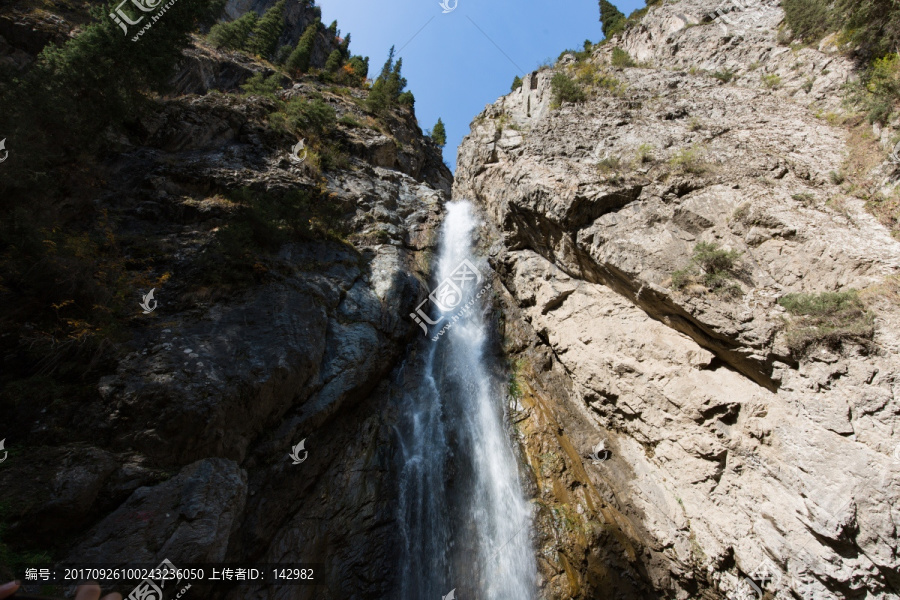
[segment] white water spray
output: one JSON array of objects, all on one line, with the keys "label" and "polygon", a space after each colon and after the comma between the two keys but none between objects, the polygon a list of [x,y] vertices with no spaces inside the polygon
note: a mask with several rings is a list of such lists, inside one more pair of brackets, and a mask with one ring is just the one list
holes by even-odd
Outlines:
[{"label": "white water spray", "polygon": [[[517,454],[507,428],[505,405],[506,388],[490,371],[491,356],[485,352],[488,338],[481,306],[459,318],[436,342],[430,338],[459,312],[439,313],[444,319],[429,332],[421,382],[415,394],[405,398],[401,437],[400,518],[404,543],[401,600],[439,600],[455,588],[458,600],[532,600],[535,596],[536,567],[531,542],[531,513],[529,503],[524,499],[518,476]],[[447,215],[441,231],[437,276],[439,283],[453,274],[465,259],[476,265],[484,275],[489,268],[472,254],[472,235],[477,223],[469,202],[458,202],[447,205]]]}]

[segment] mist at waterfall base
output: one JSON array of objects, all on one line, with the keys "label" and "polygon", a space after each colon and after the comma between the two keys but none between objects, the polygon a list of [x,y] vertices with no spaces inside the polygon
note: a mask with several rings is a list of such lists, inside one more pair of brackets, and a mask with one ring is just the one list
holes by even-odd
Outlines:
[{"label": "mist at waterfall base", "polygon": [[[520,486],[517,455],[506,420],[506,384],[490,367],[495,358],[488,351],[488,323],[482,305],[458,321],[438,341],[424,340],[420,382],[403,398],[401,424],[399,429],[401,464],[398,516],[401,527],[402,552],[399,597],[403,600],[441,599],[455,588],[457,600],[530,600],[536,596],[536,568],[531,541],[531,510]],[[443,281],[467,258],[483,273],[489,273],[487,265],[472,253],[473,235],[478,222],[468,201],[449,203],[441,234],[435,280]]]}]

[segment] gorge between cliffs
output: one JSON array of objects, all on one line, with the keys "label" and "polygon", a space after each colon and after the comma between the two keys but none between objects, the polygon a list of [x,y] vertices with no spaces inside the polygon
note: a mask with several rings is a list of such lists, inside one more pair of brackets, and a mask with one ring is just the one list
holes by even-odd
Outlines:
[{"label": "gorge between cliffs", "polygon": [[[74,598],[76,581],[42,583],[25,576],[28,568],[230,565],[302,568],[316,574],[303,582],[189,580],[186,600],[815,600],[900,598],[900,210],[900,112],[862,114],[849,91],[875,80],[838,30],[809,41],[791,20],[799,0],[731,2],[723,19],[719,0],[655,0],[614,26],[607,11],[603,39],[517,77],[510,92],[476,114],[457,152],[455,174],[442,161],[443,127],[423,133],[393,49],[379,76],[310,0],[179,0],[140,40],[161,50],[136,61],[113,19],[94,20],[85,4],[16,2],[0,15],[0,121],[9,159],[0,160],[0,424],[0,581],[25,580],[22,593]],[[101,587],[129,598],[139,581],[103,581]],[[173,600],[184,583],[145,598]]]}]

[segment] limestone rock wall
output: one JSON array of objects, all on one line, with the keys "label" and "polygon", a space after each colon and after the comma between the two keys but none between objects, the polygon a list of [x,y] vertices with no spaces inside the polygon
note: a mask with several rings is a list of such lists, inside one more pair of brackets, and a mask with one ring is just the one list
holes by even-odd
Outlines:
[{"label": "limestone rock wall", "polygon": [[[762,3],[731,13],[728,27],[705,18],[719,3],[685,0],[651,8],[642,23],[581,61],[565,56],[556,67],[527,75],[521,88],[484,109],[460,148],[454,196],[475,200],[488,218],[487,243],[503,285],[498,302],[506,347],[525,389],[519,430],[534,473],[555,471],[566,489],[537,487],[532,493],[557,509],[542,520],[541,565],[545,598],[592,597],[588,591],[677,598],[757,597],[749,581],[775,598],[898,598],[897,478],[900,473],[898,426],[898,315],[896,304],[877,291],[900,267],[900,245],[834,177],[853,151],[846,128],[831,125],[822,115],[839,107],[839,87],[855,75],[849,62],[829,47],[794,49],[777,45],[776,29],[784,16],[778,4]],[[788,293],[850,289],[868,290],[876,328],[874,345],[848,343],[798,356],[788,349],[780,297]],[[698,241],[741,252],[740,294],[732,299],[700,288],[675,289],[671,275],[688,264]],[[558,72],[594,81],[587,102],[552,106],[551,77]],[[593,521],[607,524],[623,546],[595,537],[567,538],[567,526],[584,529]],[[626,49],[641,66],[617,69],[609,64],[613,45]],[[610,460],[596,464],[587,457],[600,438],[613,450]],[[603,569],[615,559],[591,560],[598,552],[614,554],[629,565],[612,576]],[[646,582],[652,591],[626,591],[622,577]],[[737,77],[728,83],[711,76],[727,69]],[[547,450],[550,442],[574,451]],[[569,524],[557,518],[561,511],[572,516]],[[582,497],[599,493],[589,507]]]}]

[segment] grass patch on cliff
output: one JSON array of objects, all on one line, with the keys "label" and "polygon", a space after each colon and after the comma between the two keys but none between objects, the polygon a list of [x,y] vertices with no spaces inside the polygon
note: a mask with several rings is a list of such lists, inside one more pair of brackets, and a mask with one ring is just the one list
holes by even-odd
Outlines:
[{"label": "grass patch on cliff", "polygon": [[709,171],[710,167],[705,158],[705,149],[701,146],[692,146],[687,148],[683,148],[677,151],[669,160],[669,166],[674,170],[682,173],[700,175]]},{"label": "grass patch on cliff", "polygon": [[738,298],[744,293],[735,280],[741,271],[740,259],[742,252],[721,248],[717,243],[699,242],[694,248],[692,257],[688,265],[681,269],[674,271],[671,276],[671,287],[681,291],[686,291],[699,286],[709,291],[730,299]]},{"label": "grass patch on cliff", "polygon": [[817,294],[794,293],[786,295],[778,300],[778,304],[784,308],[790,316],[786,321],[785,340],[791,351],[796,355],[802,355],[820,344],[834,349],[838,348],[845,342],[852,342],[868,346],[874,334],[874,316],[866,308],[860,299],[857,290],[848,290],[843,292],[825,292]]},{"label": "grass patch on cliff", "polygon": [[782,79],[779,75],[775,74],[765,74],[761,76],[761,83],[767,88],[773,90],[779,89],[782,85]]},{"label": "grass patch on cliff", "polygon": [[600,65],[590,62],[585,62],[577,65],[574,70],[575,82],[586,94],[594,90],[605,91],[615,96],[620,97],[624,95],[627,89],[626,85],[616,78],[608,74]]},{"label": "grass patch on cliff", "polygon": [[618,47],[613,47],[611,54],[611,66],[619,68],[629,68],[638,66],[637,62],[633,60],[631,56],[624,50]]},{"label": "grass patch on cliff", "polygon": [[522,398],[524,394],[522,381],[525,365],[525,361],[522,359],[517,359],[510,366],[507,390],[510,397],[516,400]]},{"label": "grass patch on cliff", "polygon": [[564,73],[556,73],[551,80],[552,97],[551,102],[551,108],[555,109],[561,107],[563,103],[567,102],[572,103],[581,103],[588,99],[583,87]]},{"label": "grass patch on cliff", "polygon": [[736,74],[733,70],[729,69],[722,69],[724,70],[713,72],[710,76],[716,79],[723,83],[729,83],[734,79]]},{"label": "grass patch on cliff", "polygon": [[867,208],[883,225],[891,230],[892,235],[896,238],[900,238],[900,196],[895,190],[893,194],[889,195],[880,193],[876,193],[869,197],[866,203]]}]

